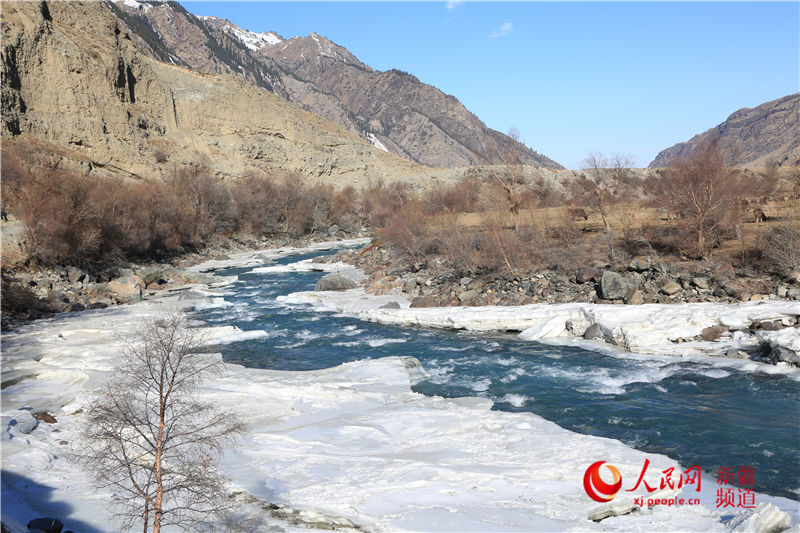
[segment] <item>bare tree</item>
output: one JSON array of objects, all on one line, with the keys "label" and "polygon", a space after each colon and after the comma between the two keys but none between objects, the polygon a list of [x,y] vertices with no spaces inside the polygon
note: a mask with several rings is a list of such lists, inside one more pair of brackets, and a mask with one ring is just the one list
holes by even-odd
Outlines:
[{"label": "bare tree", "polygon": [[662,206],[674,211],[682,218],[688,219],[689,223],[681,228],[693,240],[697,255],[706,258],[709,252],[709,236],[737,212],[735,208],[739,199],[753,189],[749,182],[735,170],[725,166],[723,154],[716,139],[697,148],[689,158],[679,161],[675,166],[657,185],[656,195]]},{"label": "bare tree", "polygon": [[231,509],[232,505],[226,498],[225,480],[214,466],[225,445],[232,443],[244,432],[244,426],[236,417],[196,398],[196,388],[201,381],[219,369],[220,362],[209,355],[194,353],[200,342],[196,329],[189,328],[183,314],[172,314],[163,319],[142,323],[137,329],[135,338],[125,345],[119,365],[103,390],[89,408],[75,451],[77,457],[94,475],[99,487],[111,489],[115,495],[113,505],[126,530],[138,523],[143,524],[143,531],[158,533],[163,526],[176,526],[184,530],[199,530],[217,515]]},{"label": "bare tree", "polygon": [[522,164],[520,135],[518,130],[512,127],[508,132],[508,136],[515,141],[507,153],[503,154],[504,163],[500,168],[492,166],[488,167],[489,175],[488,180],[490,201],[497,207],[509,213],[512,217],[514,231],[518,230],[521,222],[521,214],[523,210],[530,206],[534,198],[533,191],[530,187],[524,172],[524,168]]},{"label": "bare tree", "polygon": [[628,188],[631,177],[632,160],[628,155],[616,154],[609,159],[599,153],[592,153],[583,161],[583,169],[587,175],[586,179],[581,183],[584,187],[587,203],[593,206],[600,214],[607,232],[610,231],[609,218],[614,205],[621,200],[624,193]]}]

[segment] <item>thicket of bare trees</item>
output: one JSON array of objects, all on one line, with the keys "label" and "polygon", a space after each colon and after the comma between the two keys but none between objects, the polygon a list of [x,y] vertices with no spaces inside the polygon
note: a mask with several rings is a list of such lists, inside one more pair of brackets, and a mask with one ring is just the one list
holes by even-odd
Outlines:
[{"label": "thicket of bare trees", "polygon": [[[204,166],[174,166],[167,179],[115,184],[112,188],[102,179],[74,175],[18,150],[3,149],[3,204],[24,221],[28,257],[34,262],[81,264],[130,258],[163,257],[204,246],[210,239],[234,235],[301,235],[326,231],[334,225],[347,232],[373,227],[382,240],[406,256],[414,267],[421,268],[436,257],[461,274],[525,270],[537,266],[568,264],[601,256],[614,265],[646,249],[693,258],[707,258],[726,240],[739,239],[742,261],[746,260],[748,247],[742,223],[777,186],[778,169],[769,167],[760,175],[727,168],[717,143],[711,142],[674,167],[646,180],[631,171],[629,157],[590,154],[578,179],[556,185],[541,176],[531,179],[512,153],[506,158],[509,164],[469,170],[461,181],[420,195],[401,182],[371,182],[359,190],[308,183],[296,174],[269,176],[255,172],[233,181],[222,181]],[[678,218],[668,226],[635,219],[645,203]]]},{"label": "thicket of bare trees", "polygon": [[190,249],[200,249],[216,236],[227,237],[235,233],[271,236],[278,234],[301,235],[328,230],[333,224],[345,231],[357,230],[378,212],[394,209],[391,203],[382,203],[397,193],[390,185],[374,184],[371,196],[357,194],[352,188],[336,192],[332,186],[313,185],[294,174],[275,177],[254,173],[232,182],[221,181],[206,166],[174,166],[165,180],[147,180],[139,182],[120,182],[82,175],[60,168],[45,157],[32,151],[4,145],[2,157],[2,192],[3,210],[16,215],[23,224],[25,232],[25,253],[31,263],[85,265],[97,262],[117,262],[124,259],[161,258]]},{"label": "thicket of bare trees", "polygon": [[197,386],[218,371],[221,363],[209,355],[195,353],[201,341],[196,329],[188,328],[185,316],[174,314],[162,319],[141,323],[134,338],[127,341],[117,366],[103,391],[89,404],[80,436],[74,447],[74,455],[94,477],[98,485],[114,494],[112,505],[114,516],[125,530],[141,524],[144,532],[158,533],[162,527],[175,526],[185,531],[208,529],[211,523],[233,508],[228,496],[225,479],[214,467],[224,447],[231,444],[243,434],[245,427],[234,415],[196,397]]},{"label": "thicket of bare trees", "polygon": [[[456,276],[509,272],[514,274],[534,268],[574,268],[576,264],[589,263],[602,257],[612,265],[624,267],[633,255],[670,254],[684,258],[709,258],[725,241],[737,241],[739,261],[763,257],[774,266],[764,266],[792,278],[796,254],[778,252],[788,247],[778,245],[778,241],[793,243],[792,225],[786,226],[766,241],[755,239],[746,242],[743,223],[753,222],[755,210],[773,193],[778,181],[776,172],[744,173],[727,167],[717,145],[711,142],[674,167],[646,180],[632,173],[628,156],[592,154],[586,159],[583,175],[560,191],[542,179],[528,180],[521,168],[511,165],[468,173],[463,181],[420,197],[407,195],[378,221],[380,240],[409,258],[415,269],[434,264],[450,269]],[[646,215],[645,206],[656,207],[669,214],[665,225]],[[600,223],[588,221],[576,222],[575,213],[587,218],[591,214]],[[778,263],[790,266],[779,270]]]},{"label": "thicket of bare trees", "polygon": [[652,182],[656,203],[668,209],[687,223],[676,226],[685,241],[685,251],[696,257],[707,258],[714,244],[719,241],[719,233],[727,229],[740,234],[739,225],[743,219],[746,199],[757,199],[771,193],[777,184],[777,175],[768,173],[758,178],[745,175],[738,170],[725,166],[725,155],[715,140],[701,146],[689,157],[681,160],[660,179]]}]

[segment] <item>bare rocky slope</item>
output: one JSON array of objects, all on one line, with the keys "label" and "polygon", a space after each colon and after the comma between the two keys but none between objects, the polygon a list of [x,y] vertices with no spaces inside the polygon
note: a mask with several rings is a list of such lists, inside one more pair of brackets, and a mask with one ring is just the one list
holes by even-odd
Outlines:
[{"label": "bare rocky slope", "polygon": [[139,2],[128,0],[109,3],[108,7],[129,29],[137,46],[151,57],[184,65],[200,72],[236,74],[287,99],[299,107],[335,122],[377,147],[410,160],[434,167],[454,167],[507,163],[510,153],[517,163],[556,169],[562,168],[559,164],[485,125],[455,98],[421,82],[415,76],[396,70],[379,72],[362,63],[346,49],[317,34],[286,39],[273,32],[253,33],[221,18],[193,16],[176,2]]},{"label": "bare rocky slope", "polygon": [[697,146],[717,137],[725,153],[733,154],[733,160],[727,162],[733,166],[750,167],[763,167],[773,162],[782,167],[800,167],[800,92],[759,105],[754,108],[743,108],[730,115],[726,121],[713,128],[695,136],[689,141],[677,144],[660,152],[649,166],[653,168],[670,166],[683,157],[689,156]]},{"label": "bare rocky slope", "polygon": [[[173,165],[208,164],[221,176],[239,176],[251,169],[296,171],[319,180],[341,183],[368,178],[404,178],[423,174],[430,169],[377,149],[339,125],[297,108],[286,100],[241,77],[227,74],[203,74],[177,64],[169,64],[141,54],[130,34],[104,3],[94,2],[2,2],[2,141],[36,144],[83,171],[134,178],[164,175]],[[180,63],[163,49],[157,59]]]}]

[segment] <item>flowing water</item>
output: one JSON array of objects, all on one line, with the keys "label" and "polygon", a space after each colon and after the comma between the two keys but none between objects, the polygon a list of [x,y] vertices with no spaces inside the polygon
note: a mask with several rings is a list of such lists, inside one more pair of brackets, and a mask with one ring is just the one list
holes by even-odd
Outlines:
[{"label": "flowing water", "polygon": [[[413,356],[421,362],[429,376],[412,387],[418,393],[448,397],[480,396],[492,399],[496,410],[532,412],[575,432],[613,438],[644,451],[664,454],[678,460],[686,468],[697,465],[714,476],[720,467],[752,466],[755,470],[755,491],[800,500],[800,381],[785,375],[742,371],[725,365],[724,359],[714,358],[704,361],[603,354],[576,347],[556,347],[520,340],[513,334],[492,334],[387,326],[314,310],[309,306],[278,303],[276,297],[294,292],[311,290],[323,272],[281,272],[256,275],[250,267],[225,270],[224,275],[238,275],[238,281],[227,289],[226,306],[199,311],[201,318],[212,325],[234,325],[246,331],[262,331],[250,338],[217,347],[227,361],[251,367],[282,370],[308,370],[332,367],[349,361],[390,356]],[[295,255],[276,260],[274,264],[287,264],[326,252]]]}]

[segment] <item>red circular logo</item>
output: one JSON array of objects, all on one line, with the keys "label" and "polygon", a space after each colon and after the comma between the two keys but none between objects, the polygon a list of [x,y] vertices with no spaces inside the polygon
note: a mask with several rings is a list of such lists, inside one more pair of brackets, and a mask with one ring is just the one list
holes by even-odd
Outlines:
[{"label": "red circular logo", "polygon": [[604,465],[606,461],[598,461],[589,466],[585,472],[583,481],[585,490],[589,497],[598,502],[608,502],[613,500],[616,494],[621,489],[622,481],[621,474],[617,468],[611,465],[606,465],[613,475],[613,481],[609,484],[602,480],[600,476],[600,467]]}]

